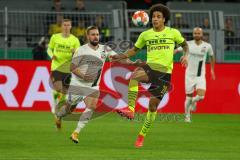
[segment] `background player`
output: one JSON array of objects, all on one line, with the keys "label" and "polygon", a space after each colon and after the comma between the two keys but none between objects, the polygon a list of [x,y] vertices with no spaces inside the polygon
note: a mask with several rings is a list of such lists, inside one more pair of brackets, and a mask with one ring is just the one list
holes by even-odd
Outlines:
[{"label": "background player", "polygon": [[[214,66],[215,60],[213,50],[211,44],[208,43],[202,40],[203,36],[203,31],[201,28],[197,27],[193,29],[193,40],[187,42],[189,46],[189,55],[188,66],[185,73],[185,90],[186,94],[185,107],[185,121],[187,122],[191,122],[191,116],[190,114],[191,110],[195,110],[196,108],[196,103],[201,100],[203,100],[205,95],[206,89],[205,67],[205,64],[207,55],[209,55],[209,58],[211,66],[211,76],[214,81],[215,77]],[[194,90],[196,90],[196,96],[193,97]]]},{"label": "background player", "polygon": [[71,76],[70,71],[70,65],[72,57],[72,56],[75,51],[80,45],[80,43],[78,39],[70,33],[71,27],[71,23],[72,23],[70,19],[63,19],[61,26],[62,31],[63,32],[52,35],[52,36],[49,43],[48,49],[47,51],[52,60],[51,67],[51,79],[53,86],[54,90],[53,91],[54,105],[52,108],[52,113],[55,113],[56,108],[58,103],[61,103],[65,101],[65,96],[68,86],[69,85]]},{"label": "background player", "polygon": [[[116,61],[125,58],[130,57],[135,55],[139,49],[143,48],[146,44],[147,48],[147,60],[146,64],[141,67],[138,67],[133,73],[130,80],[129,87],[132,87],[134,83],[136,89],[139,82],[151,83],[150,92],[153,95],[150,99],[149,105],[149,109],[144,123],[142,128],[137,138],[135,145],[137,147],[142,147],[143,145],[144,138],[149,130],[150,127],[154,121],[156,116],[157,107],[164,95],[168,90],[170,86],[171,76],[173,65],[173,55],[175,44],[176,43],[182,46],[186,54],[181,59],[182,65],[187,65],[187,60],[188,46],[186,42],[178,30],[165,26],[170,18],[170,13],[169,9],[165,6],[160,4],[155,4],[150,9],[150,16],[153,28],[147,30],[141,33],[134,47],[123,54],[114,55],[112,59]],[[128,118],[134,118],[134,109],[135,105],[130,108],[123,109],[116,111],[121,115]],[[132,95],[128,95],[129,101],[133,100],[134,102],[136,99],[136,95]],[[134,92],[129,92],[131,94]]]}]

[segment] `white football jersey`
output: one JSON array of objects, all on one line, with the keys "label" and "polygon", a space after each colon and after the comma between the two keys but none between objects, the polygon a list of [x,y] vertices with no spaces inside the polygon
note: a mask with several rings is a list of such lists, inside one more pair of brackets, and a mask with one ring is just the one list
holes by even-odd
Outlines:
[{"label": "white football jersey", "polygon": [[187,65],[186,73],[187,75],[191,75],[199,77],[201,76],[205,76],[205,66],[207,54],[210,56],[213,56],[213,50],[211,44],[208,43],[204,41],[203,40],[201,44],[197,45],[194,40],[190,40],[192,41],[187,41],[189,48],[188,67]]},{"label": "white football jersey", "polygon": [[[95,80],[92,82],[90,82],[88,83],[93,85],[91,86],[95,86],[97,81],[99,80],[104,63],[109,56],[112,55],[116,54],[114,51],[105,45],[103,45],[99,44],[99,46],[97,50],[90,48],[88,44],[86,44],[84,45],[79,47],[77,51],[75,53],[73,57],[72,62],[73,63],[79,68],[81,73],[83,74],[87,74],[93,76]],[[86,83],[85,81],[76,75],[72,73],[72,77],[71,81]]]}]

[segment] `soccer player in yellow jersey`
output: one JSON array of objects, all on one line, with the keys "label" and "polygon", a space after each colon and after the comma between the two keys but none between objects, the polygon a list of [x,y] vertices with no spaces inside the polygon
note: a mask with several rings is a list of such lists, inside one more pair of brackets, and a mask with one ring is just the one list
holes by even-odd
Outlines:
[{"label": "soccer player in yellow jersey", "polygon": [[171,76],[172,71],[173,67],[173,55],[174,51],[175,43],[183,47],[184,54],[181,58],[181,63],[186,67],[187,63],[188,46],[185,40],[182,36],[180,32],[176,29],[165,26],[170,18],[170,13],[169,9],[165,6],[161,4],[155,4],[150,9],[150,16],[153,28],[151,28],[141,33],[136,42],[133,48],[129,49],[126,53],[122,54],[114,55],[112,58],[113,61],[118,61],[121,59],[127,58],[135,55],[139,50],[145,46],[147,47],[147,60],[145,64],[139,65],[133,73],[130,79],[128,97],[128,101],[129,107],[124,109],[116,110],[121,116],[126,117],[130,119],[134,119],[134,114],[135,102],[137,94],[138,82],[151,83],[151,87],[148,90],[152,95],[150,99],[148,112],[142,128],[137,138],[135,145],[138,148],[143,146],[144,138],[155,119],[157,111],[157,107],[162,99],[164,95],[168,90],[170,86]]},{"label": "soccer player in yellow jersey", "polygon": [[[61,33],[53,34],[51,38],[49,44],[48,49],[47,51],[52,60],[51,67],[51,79],[53,86],[54,90],[53,93],[54,101],[54,105],[52,108],[52,113],[55,114],[55,110],[57,109],[58,103],[64,103],[65,101],[65,95],[67,91],[70,82],[71,76],[70,70],[70,66],[73,54],[80,45],[80,43],[78,39],[70,33],[71,27],[71,20],[67,19],[63,19],[61,26],[62,31]],[[58,124],[57,127],[60,128],[60,124]]]}]

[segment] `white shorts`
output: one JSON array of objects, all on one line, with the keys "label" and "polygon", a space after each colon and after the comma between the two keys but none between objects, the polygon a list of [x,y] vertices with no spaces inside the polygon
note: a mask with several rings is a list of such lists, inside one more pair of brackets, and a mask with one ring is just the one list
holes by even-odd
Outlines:
[{"label": "white shorts", "polygon": [[205,76],[201,76],[199,77],[185,74],[185,92],[186,94],[190,94],[194,92],[194,89],[201,89],[206,90],[206,81]]},{"label": "white shorts", "polygon": [[96,86],[92,87],[92,83],[85,82],[83,81],[79,81],[71,80],[71,81],[68,91],[67,98],[68,102],[72,105],[76,105],[80,102],[87,96],[99,90],[99,86]]}]

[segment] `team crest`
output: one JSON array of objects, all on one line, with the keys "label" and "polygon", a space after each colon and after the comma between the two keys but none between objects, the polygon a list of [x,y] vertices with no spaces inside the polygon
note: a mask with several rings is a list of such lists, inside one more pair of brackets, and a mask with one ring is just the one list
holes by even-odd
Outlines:
[{"label": "team crest", "polygon": [[102,51],[101,54],[101,59],[106,59],[107,56],[106,55],[105,51]]}]

